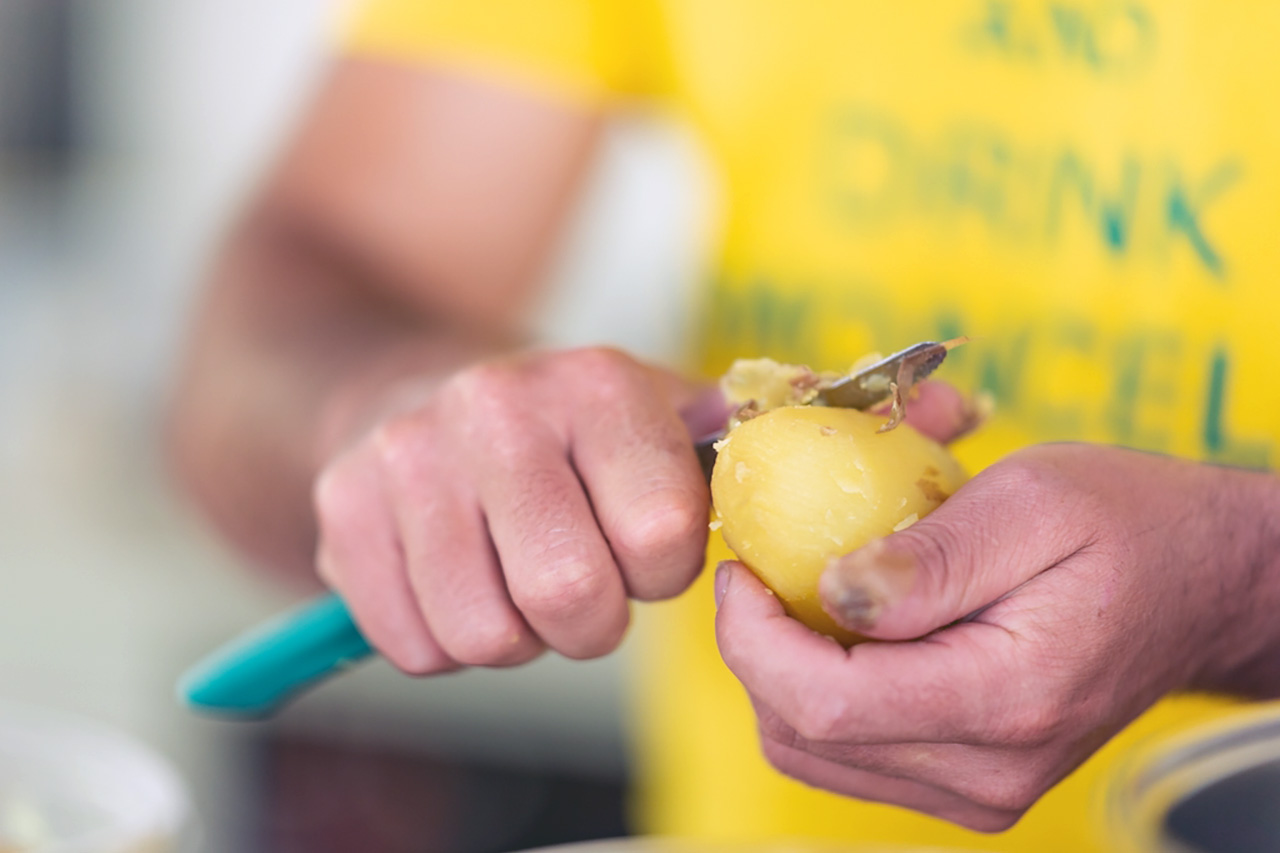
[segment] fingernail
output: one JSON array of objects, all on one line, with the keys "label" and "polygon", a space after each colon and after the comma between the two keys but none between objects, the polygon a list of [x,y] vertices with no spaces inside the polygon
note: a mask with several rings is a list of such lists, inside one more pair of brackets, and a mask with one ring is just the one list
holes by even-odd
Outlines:
[{"label": "fingernail", "polygon": [[960,410],[957,416],[957,433],[966,434],[976,429],[990,419],[995,410],[995,398],[990,392],[982,391],[970,397],[961,397]]},{"label": "fingernail", "polygon": [[906,597],[914,583],[917,570],[914,557],[907,551],[890,551],[884,540],[877,540],[854,552],[831,559],[819,581],[819,594],[824,610],[845,628],[856,631],[872,630],[890,605]]},{"label": "fingernail", "polygon": [[717,566],[714,581],[714,596],[716,607],[719,608],[722,603],[727,590],[730,578],[730,571],[727,562],[720,562]]},{"label": "fingernail", "polygon": [[730,408],[718,387],[711,387],[699,394],[691,403],[681,410],[680,415],[691,435],[697,440],[723,429],[730,413]]}]

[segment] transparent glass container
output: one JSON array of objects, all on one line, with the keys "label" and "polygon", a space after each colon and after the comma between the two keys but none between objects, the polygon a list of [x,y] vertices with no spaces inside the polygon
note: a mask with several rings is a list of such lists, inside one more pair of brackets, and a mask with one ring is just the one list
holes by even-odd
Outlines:
[{"label": "transparent glass container", "polygon": [[1280,704],[1270,704],[1137,750],[1124,765],[1105,794],[1109,828],[1117,853],[1273,853],[1280,850]]}]

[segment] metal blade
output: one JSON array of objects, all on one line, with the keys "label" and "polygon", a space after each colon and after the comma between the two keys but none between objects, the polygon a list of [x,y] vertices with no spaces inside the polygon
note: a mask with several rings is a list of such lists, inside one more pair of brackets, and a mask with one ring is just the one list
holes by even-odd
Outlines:
[{"label": "metal blade", "polygon": [[942,364],[948,352],[957,342],[922,342],[896,353],[833,384],[819,392],[817,400],[828,406],[866,410],[890,399],[893,395],[891,385],[907,388],[927,377]]},{"label": "metal blade", "polygon": [[[819,392],[814,403],[834,407],[867,410],[892,399],[896,387],[904,394],[916,383],[926,378],[942,364],[949,350],[968,341],[966,337],[943,342],[921,342],[883,359],[845,378],[841,379]],[[723,432],[696,441],[695,450],[703,471],[709,482],[716,458],[714,443],[723,437]],[[897,425],[895,419],[889,426]]]}]

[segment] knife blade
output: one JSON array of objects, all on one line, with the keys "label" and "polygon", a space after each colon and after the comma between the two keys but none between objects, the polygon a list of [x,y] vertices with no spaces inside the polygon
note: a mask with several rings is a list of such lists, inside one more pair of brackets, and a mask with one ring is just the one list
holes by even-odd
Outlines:
[{"label": "knife blade", "polygon": [[[942,364],[950,350],[966,342],[968,338],[957,338],[942,342],[927,341],[916,344],[877,361],[833,382],[820,390],[812,404],[866,411],[894,398],[896,392],[905,395],[914,384],[928,377]],[[695,443],[695,451],[704,474],[709,483],[716,458],[715,444],[725,435],[723,431],[704,437]]]}]

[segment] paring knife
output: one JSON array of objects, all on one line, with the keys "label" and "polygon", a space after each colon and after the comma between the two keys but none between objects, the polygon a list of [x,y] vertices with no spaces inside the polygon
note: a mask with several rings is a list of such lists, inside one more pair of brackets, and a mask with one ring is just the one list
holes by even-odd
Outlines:
[{"label": "paring knife", "polygon": [[[282,614],[218,648],[186,672],[177,684],[179,698],[197,711],[230,717],[255,718],[267,716],[307,689],[374,653],[340,596],[329,593]],[[917,381],[924,379],[944,361],[948,350],[965,339],[942,343],[928,342],[917,344],[869,366],[821,390],[815,403],[837,407],[868,409],[894,397],[894,388],[902,395]],[[708,479],[715,456],[714,443],[720,436],[712,436],[698,442],[696,448]],[[902,400],[896,398],[895,413]]]}]

